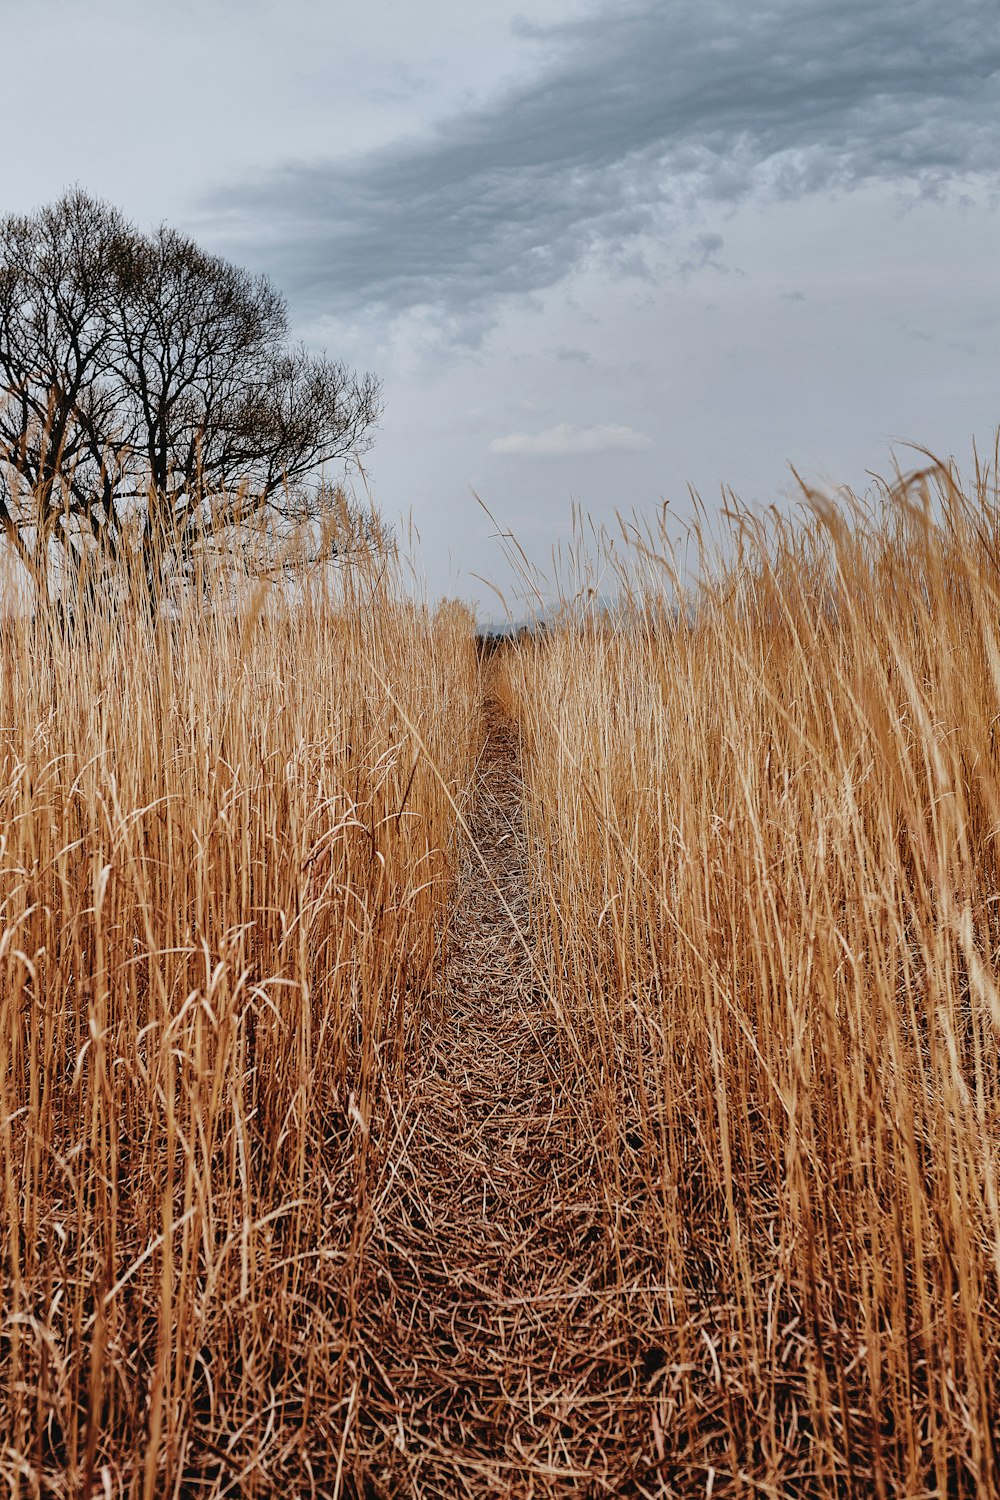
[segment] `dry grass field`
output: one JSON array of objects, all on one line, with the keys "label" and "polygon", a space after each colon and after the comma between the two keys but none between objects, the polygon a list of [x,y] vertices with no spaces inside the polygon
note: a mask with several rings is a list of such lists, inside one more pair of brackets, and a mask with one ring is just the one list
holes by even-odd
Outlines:
[{"label": "dry grass field", "polygon": [[727,546],[681,569],[657,532],[631,535],[603,558],[622,606],[614,617],[579,607],[551,630],[477,659],[469,617],[409,603],[392,570],[346,569],[339,597],[182,614],[153,628],[125,609],[72,634],[12,619],[0,637],[0,1473],[14,1496],[867,1496],[990,1496],[1000,1493],[1000,912],[1000,496],[995,463],[970,478],[933,462],[862,505],[809,503],[792,520],[731,515]]},{"label": "dry grass field", "polygon": [[21,620],[8,623],[0,647],[0,1116],[2,1263],[0,1471],[14,1494],[269,1494],[280,1475],[322,1472],[329,1487],[344,1459],[345,1367],[371,1210],[370,1115],[380,1090],[402,1087],[443,961],[456,852],[453,800],[466,788],[478,730],[477,671],[468,621],[407,606],[375,570],[349,577],[336,609],[316,598],[289,609],[195,610],[153,631],[128,612],[70,636]]}]

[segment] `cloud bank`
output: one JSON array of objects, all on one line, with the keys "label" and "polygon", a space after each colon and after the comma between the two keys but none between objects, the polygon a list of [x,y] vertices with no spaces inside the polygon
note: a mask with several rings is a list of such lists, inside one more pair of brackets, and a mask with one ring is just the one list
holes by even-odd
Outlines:
[{"label": "cloud bank", "polygon": [[[705,0],[684,4],[645,0],[537,34],[558,58],[533,79],[484,107],[444,121],[434,133],[353,160],[299,165],[216,193],[206,206],[221,237],[236,241],[274,272],[304,312],[339,314],[375,307],[390,316],[418,307],[431,307],[454,319],[479,317],[501,297],[541,292],[596,253],[615,253],[641,234],[660,231],[671,209],[736,202],[755,190],[787,195],[882,180],[933,190],[969,173],[995,178],[1000,170],[1000,36],[994,0],[804,0]],[[710,262],[716,247],[706,238],[698,253]]]},{"label": "cloud bank", "polygon": [[609,424],[582,428],[563,423],[544,430],[535,435],[518,432],[493,439],[489,446],[492,453],[500,455],[527,456],[562,456],[595,454],[611,451],[634,451],[648,449],[653,446],[648,436],[628,426]]}]

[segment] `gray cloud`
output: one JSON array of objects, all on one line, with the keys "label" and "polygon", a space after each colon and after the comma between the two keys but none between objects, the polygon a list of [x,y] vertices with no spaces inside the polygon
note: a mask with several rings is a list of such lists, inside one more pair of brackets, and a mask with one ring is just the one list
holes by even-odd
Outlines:
[{"label": "gray cloud", "polygon": [[720,234],[712,232],[705,232],[695,237],[688,247],[691,254],[676,267],[679,275],[688,276],[708,267],[717,270],[725,269],[720,258],[725,242]]},{"label": "gray cloud", "polygon": [[[308,315],[338,314],[374,306],[390,315],[426,305],[479,328],[498,298],[544,291],[597,251],[619,259],[637,236],[660,229],[669,210],[737,201],[755,189],[786,196],[879,180],[912,183],[929,192],[969,174],[996,175],[1000,166],[1000,27],[992,0],[758,0],[703,0],[683,5],[647,0],[537,33],[559,57],[542,74],[487,106],[449,119],[433,134],[352,160],[289,166],[265,179],[217,192],[206,206],[220,238],[269,267]],[[706,238],[698,247],[709,263],[716,247]]]},{"label": "gray cloud", "polygon": [[562,423],[533,435],[517,432],[493,439],[489,445],[491,453],[507,456],[538,456],[561,457],[576,455],[586,455],[614,451],[639,451],[651,448],[653,444],[647,435],[624,425],[607,424],[581,428],[566,423]]}]

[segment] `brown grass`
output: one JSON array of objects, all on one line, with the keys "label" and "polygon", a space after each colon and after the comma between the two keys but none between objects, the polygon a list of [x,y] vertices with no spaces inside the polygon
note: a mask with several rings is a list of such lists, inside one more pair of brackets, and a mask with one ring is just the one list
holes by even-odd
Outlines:
[{"label": "brown grass", "polygon": [[522,721],[540,944],[549,988],[580,1053],[579,1104],[599,1145],[606,1227],[622,1288],[648,1288],[636,1332],[650,1356],[645,1493],[956,1495],[999,1493],[1000,1023],[997,839],[1000,828],[1000,512],[993,468],[964,493],[953,470],[932,464],[867,511],[812,503],[793,522],[736,517],[725,564],[703,557],[704,588],[686,597],[661,537],[644,537],[618,571],[632,598],[620,623],[580,622],[506,658],[506,699]]},{"label": "brown grass", "polygon": [[311,1457],[333,1479],[344,1452],[356,1283],[369,1221],[369,1120],[377,1091],[402,1079],[420,1045],[419,1025],[440,968],[455,858],[453,796],[463,793],[476,744],[477,672],[467,619],[410,606],[374,567],[347,570],[336,604],[316,596],[284,609],[258,591],[238,611],[191,608],[153,630],[126,609],[85,635],[9,620],[0,645],[0,1150],[1,1307],[0,1472],[15,1493],[172,1495],[270,1493],[284,1480],[307,1483]]},{"label": "brown grass", "polygon": [[14,1494],[170,1496],[975,1495],[999,1493],[1000,1017],[997,839],[1000,822],[1000,505],[994,465],[964,489],[952,468],[933,464],[862,506],[807,503],[793,521],[733,514],[721,554],[703,548],[694,585],[656,529],[598,559],[624,601],[616,619],[579,609],[542,638],[506,645],[478,666],[467,616],[408,604],[389,570],[345,568],[338,597],[262,607],[262,595],[151,627],[127,607],[74,634],[13,619],[0,639],[0,1370],[0,1471]]}]

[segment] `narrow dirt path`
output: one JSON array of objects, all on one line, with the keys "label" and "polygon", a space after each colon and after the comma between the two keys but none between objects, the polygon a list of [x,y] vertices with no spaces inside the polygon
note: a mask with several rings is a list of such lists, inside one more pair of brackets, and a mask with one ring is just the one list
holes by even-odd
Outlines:
[{"label": "narrow dirt path", "polygon": [[364,1379],[358,1405],[353,1483],[359,1495],[436,1497],[637,1494],[628,1477],[627,1433],[637,1378],[627,1336],[619,1337],[593,1149],[581,1140],[569,1093],[561,1081],[558,1038],[536,991],[530,956],[512,924],[512,914],[527,940],[528,906],[517,739],[514,728],[488,703],[485,744],[470,828],[481,858],[470,851],[463,870],[447,976],[447,1015],[436,1030],[383,1170],[361,1301]]}]

